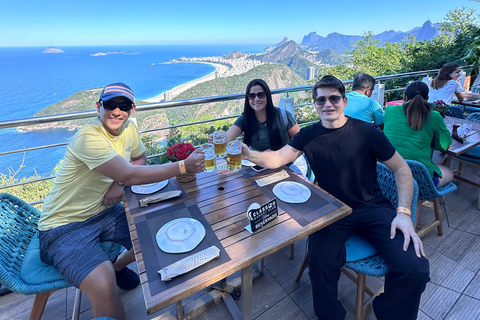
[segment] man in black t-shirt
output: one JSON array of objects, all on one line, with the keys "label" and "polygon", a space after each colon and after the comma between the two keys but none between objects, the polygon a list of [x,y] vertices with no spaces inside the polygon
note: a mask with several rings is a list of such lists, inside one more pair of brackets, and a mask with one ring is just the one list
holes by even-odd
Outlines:
[{"label": "man in black t-shirt", "polygon": [[[422,243],[415,232],[410,215],[411,202],[413,191],[413,179],[408,165],[396,151],[384,134],[375,125],[344,116],[344,109],[347,105],[344,85],[334,76],[325,76],[315,86],[312,93],[315,107],[321,118],[319,122],[300,130],[289,144],[276,151],[257,152],[249,150],[247,146],[242,147],[243,158],[268,168],[276,168],[293,161],[304,152],[310,164],[320,187],[353,208],[352,214],[311,235],[308,242],[309,254],[308,258],[310,279],[311,279],[315,313],[318,319],[331,319],[340,320],[345,318],[346,312],[337,297],[340,268],[346,262],[345,242],[354,232],[368,239],[384,259],[388,267],[388,272],[385,278],[385,292],[375,298],[372,307],[378,320],[403,320],[416,319],[421,295],[429,279],[429,263],[425,256]],[[398,207],[396,211],[390,202],[383,195],[376,178],[376,161],[381,161],[394,172],[398,194]]]}]

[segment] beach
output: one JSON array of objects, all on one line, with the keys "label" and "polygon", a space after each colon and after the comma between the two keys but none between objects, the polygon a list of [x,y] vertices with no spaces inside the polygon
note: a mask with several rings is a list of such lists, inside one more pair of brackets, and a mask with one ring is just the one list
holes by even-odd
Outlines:
[{"label": "beach", "polygon": [[154,97],[147,99],[142,100],[149,103],[155,103],[165,101],[165,93],[170,92],[171,94],[168,100],[173,100],[175,97],[198,84],[215,79],[216,74],[218,71],[219,76],[225,75],[228,71],[232,69],[232,68],[226,65],[218,63],[204,62],[194,62],[197,63],[202,63],[209,64],[215,67],[215,70],[211,73],[201,78],[193,80],[184,84],[178,86],[172,89],[162,93]]}]

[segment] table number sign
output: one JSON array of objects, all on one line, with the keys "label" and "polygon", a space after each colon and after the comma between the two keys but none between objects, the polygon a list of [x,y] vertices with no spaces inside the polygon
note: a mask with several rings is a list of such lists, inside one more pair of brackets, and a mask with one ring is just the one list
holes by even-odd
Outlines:
[{"label": "table number sign", "polygon": [[251,234],[268,223],[277,217],[278,217],[278,209],[277,205],[276,198],[271,200],[260,206],[257,202],[250,205],[247,211],[247,216],[251,224],[245,227]]}]

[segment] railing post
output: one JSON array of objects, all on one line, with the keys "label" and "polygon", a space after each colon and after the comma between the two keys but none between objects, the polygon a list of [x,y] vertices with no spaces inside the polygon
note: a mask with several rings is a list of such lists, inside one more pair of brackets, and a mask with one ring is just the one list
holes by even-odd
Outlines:
[{"label": "railing post", "polygon": [[376,84],[373,92],[371,98],[375,100],[382,106],[384,106],[385,88],[385,84],[377,83],[379,84]]},{"label": "railing post", "polygon": [[288,111],[293,115],[294,115],[294,98],[292,97],[282,97],[280,100],[279,104],[279,108],[282,108]]}]

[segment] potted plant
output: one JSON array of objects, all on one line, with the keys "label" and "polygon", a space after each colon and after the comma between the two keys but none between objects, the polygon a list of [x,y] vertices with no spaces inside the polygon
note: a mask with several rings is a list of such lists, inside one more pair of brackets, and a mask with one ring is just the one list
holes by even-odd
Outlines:
[{"label": "potted plant", "polygon": [[[195,150],[195,149],[191,143],[180,142],[168,148],[165,157],[172,162],[175,162],[187,159]],[[196,173],[186,173],[182,174],[176,176],[176,179],[180,182],[187,182],[196,179]]]}]

